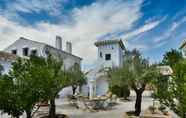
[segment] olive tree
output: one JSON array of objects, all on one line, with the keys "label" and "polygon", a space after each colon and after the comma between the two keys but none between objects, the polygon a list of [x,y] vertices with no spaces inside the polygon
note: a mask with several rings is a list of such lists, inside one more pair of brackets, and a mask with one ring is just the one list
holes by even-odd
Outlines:
[{"label": "olive tree", "polygon": [[83,72],[82,72],[79,64],[75,63],[68,71],[67,74],[68,72],[69,84],[72,88],[73,96],[75,93],[78,86],[80,89],[83,84],[86,84],[86,78]]},{"label": "olive tree", "polygon": [[19,118],[19,116],[23,114],[24,110],[25,109],[22,109],[19,99],[17,97],[17,92],[15,88],[14,84],[11,78],[10,79],[7,75],[3,75],[2,77],[1,75],[0,82],[0,110],[4,113],[8,113],[6,114],[13,116],[11,117]]},{"label": "olive tree", "polygon": [[151,65],[147,59],[143,58],[141,54],[137,50],[133,50],[132,52],[128,51],[128,52],[125,56],[124,62],[122,67],[116,69],[116,68],[111,69],[110,74],[111,81],[111,85],[114,84],[120,85],[122,84],[126,84],[131,87],[130,88],[134,90],[136,94],[135,110],[135,114],[138,115],[140,114],[141,110],[142,95],[145,90],[147,84],[151,82],[152,80],[157,78],[159,75],[159,73],[154,65]]},{"label": "olive tree", "polygon": [[37,88],[37,85],[39,85],[42,83],[38,83],[38,80],[32,77],[31,73],[30,73],[32,70],[32,65],[29,59],[17,58],[15,62],[12,63],[12,67],[10,71],[7,75],[3,75],[1,80],[0,81],[0,93],[1,91],[0,100],[0,109],[4,112],[5,112],[14,117],[18,117],[17,118],[25,112],[27,116],[27,118],[31,118],[32,116],[32,111],[36,103],[40,101],[41,96],[39,88]]},{"label": "olive tree", "polygon": [[56,110],[55,99],[59,92],[59,91],[65,87],[70,85],[68,75],[66,71],[64,70],[63,61],[60,59],[49,54],[47,57],[48,58],[35,57],[30,59],[31,62],[33,66],[32,73],[33,77],[37,79],[39,79],[42,84],[38,85],[38,88],[45,94],[42,94],[44,99],[49,100],[50,104],[49,109],[49,117],[51,118],[55,118],[56,116]]},{"label": "olive tree", "polygon": [[185,118],[186,118],[186,85],[185,86],[186,78],[186,60],[184,60],[177,62],[173,67],[173,74],[171,75],[171,79],[168,84],[166,83],[162,83],[162,81],[159,81],[155,84],[158,89],[157,90],[155,94],[157,98],[159,98],[161,103],[164,104],[169,107],[179,115],[180,117]]}]

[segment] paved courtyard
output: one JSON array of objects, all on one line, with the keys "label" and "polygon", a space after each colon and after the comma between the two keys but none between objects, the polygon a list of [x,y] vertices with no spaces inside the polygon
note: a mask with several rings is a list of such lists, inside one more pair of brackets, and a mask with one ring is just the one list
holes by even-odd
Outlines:
[{"label": "paved courtyard", "polygon": [[[123,118],[124,112],[125,112],[129,111],[134,110],[134,106],[135,102],[134,97],[131,101],[125,102],[119,102],[119,104],[115,106],[110,110],[96,112],[84,111],[71,106],[67,101],[67,100],[62,99],[58,99],[56,100],[57,108],[57,113],[63,114],[67,114],[70,118]],[[142,111],[146,109],[151,105],[152,105],[152,101],[153,99],[149,97],[143,97],[142,106]],[[2,115],[0,118],[10,118],[10,117],[6,115]],[[173,114],[174,115],[173,118],[179,118]],[[24,117],[25,116],[21,117],[24,118]]]}]

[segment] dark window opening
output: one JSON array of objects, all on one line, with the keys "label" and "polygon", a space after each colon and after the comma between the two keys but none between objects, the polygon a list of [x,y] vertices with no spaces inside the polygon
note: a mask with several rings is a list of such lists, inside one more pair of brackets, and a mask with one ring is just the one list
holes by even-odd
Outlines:
[{"label": "dark window opening", "polygon": [[100,52],[100,56],[102,59],[103,55],[102,57],[102,52]]},{"label": "dark window opening", "polygon": [[37,56],[37,50],[32,50],[31,53],[31,55]]},{"label": "dark window opening", "polygon": [[49,50],[47,49],[46,48],[45,53],[48,57],[49,53]]},{"label": "dark window opening", "polygon": [[105,60],[111,60],[111,54],[105,54]]},{"label": "dark window opening", "polygon": [[16,54],[15,55],[17,54],[17,50],[12,50],[12,54]]},{"label": "dark window opening", "polygon": [[27,48],[23,48],[23,54],[24,56],[28,56],[28,53],[29,49]]}]

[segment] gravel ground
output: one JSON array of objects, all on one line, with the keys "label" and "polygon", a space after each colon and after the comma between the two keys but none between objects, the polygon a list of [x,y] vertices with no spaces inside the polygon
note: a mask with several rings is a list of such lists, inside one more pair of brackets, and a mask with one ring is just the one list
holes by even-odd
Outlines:
[{"label": "gravel ground", "polygon": [[[118,105],[114,106],[112,109],[103,111],[96,112],[84,111],[80,109],[78,109],[69,105],[67,101],[68,100],[62,99],[57,99],[56,102],[57,113],[62,114],[66,114],[71,118],[123,118],[124,112],[125,112],[129,111],[134,110],[134,106],[135,102],[134,98],[130,98],[133,100],[126,102],[119,102]],[[152,105],[152,101],[153,99],[149,97],[143,97],[142,106],[142,111],[146,109],[151,105]],[[4,115],[0,115],[0,118],[10,118],[10,116]],[[173,118],[179,118],[173,114],[174,115]],[[25,118],[23,115],[22,118]]]},{"label": "gravel ground", "polygon": [[[124,112],[134,110],[134,101],[132,100],[133,101],[123,102],[119,102],[119,104],[115,106],[110,110],[95,112],[83,111],[79,109],[77,109],[68,105],[68,103],[62,102],[60,102],[60,99],[59,102],[60,103],[62,103],[60,106],[60,104],[57,106],[58,108],[57,112],[60,113],[66,114],[71,118],[123,118]],[[143,101],[142,106],[142,110],[146,109],[149,105],[152,105],[152,98],[145,98],[145,101]]]}]

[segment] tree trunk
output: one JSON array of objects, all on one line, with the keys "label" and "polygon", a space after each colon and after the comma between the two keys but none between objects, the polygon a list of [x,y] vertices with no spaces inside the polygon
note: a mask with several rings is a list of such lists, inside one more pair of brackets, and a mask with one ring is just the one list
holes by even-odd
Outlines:
[{"label": "tree trunk", "polygon": [[26,112],[27,118],[31,118],[31,111],[29,110],[27,111]]},{"label": "tree trunk", "polygon": [[51,99],[50,98],[50,102],[49,113],[49,117],[51,118],[55,118],[56,112],[55,102],[55,98]]},{"label": "tree trunk", "polygon": [[74,96],[75,94],[77,86],[76,88],[76,86],[72,86],[72,91]]},{"label": "tree trunk", "polygon": [[144,93],[140,91],[136,91],[136,97],[135,110],[135,115],[138,116],[140,115],[141,111],[141,107],[142,97],[142,93]]}]

